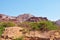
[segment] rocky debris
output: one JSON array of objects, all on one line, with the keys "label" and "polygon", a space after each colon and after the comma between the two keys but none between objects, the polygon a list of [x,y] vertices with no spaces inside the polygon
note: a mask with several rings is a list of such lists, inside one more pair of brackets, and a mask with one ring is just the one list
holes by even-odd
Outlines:
[{"label": "rocky debris", "polygon": [[21,36],[22,36],[23,28],[19,27],[8,27],[6,28],[5,29],[5,30],[1,37],[5,39],[9,39],[7,38],[12,39],[17,38]]},{"label": "rocky debris", "polygon": [[32,17],[27,20],[25,21],[32,22],[36,22],[43,21],[47,21],[49,20],[45,17]]},{"label": "rocky debris", "polygon": [[48,32],[49,35],[48,35],[50,38],[50,40],[60,40],[60,30],[53,30]]},{"label": "rocky debris", "polygon": [[46,32],[43,33],[39,31],[30,31],[30,32],[25,34],[25,36],[30,37],[34,37],[45,38],[49,38],[49,37],[46,33]]},{"label": "rocky debris", "polygon": [[24,40],[51,40],[49,38],[45,38],[35,37],[25,37]]},{"label": "rocky debris", "polygon": [[30,34],[26,35],[26,36],[25,40],[60,40],[60,31],[56,30],[52,30],[52,31],[45,32],[41,33],[42,32],[38,33],[40,32],[33,33],[31,32]]},{"label": "rocky debris", "polygon": [[14,40],[12,39],[8,39],[10,38],[6,39],[2,38],[0,40]]},{"label": "rocky debris", "polygon": [[5,29],[5,30],[1,37],[3,39],[8,39],[6,40],[10,39],[8,40],[14,40],[12,39],[18,38],[22,36],[24,36],[24,40],[60,40],[60,30],[55,30],[44,32],[39,31],[35,31],[23,32],[25,31],[24,28],[18,27],[8,27],[6,28]]}]

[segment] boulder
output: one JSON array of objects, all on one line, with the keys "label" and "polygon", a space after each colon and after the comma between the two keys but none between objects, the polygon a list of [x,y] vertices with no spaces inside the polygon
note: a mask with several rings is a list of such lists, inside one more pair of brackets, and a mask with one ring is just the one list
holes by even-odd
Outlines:
[{"label": "boulder", "polygon": [[6,39],[10,38],[11,40],[13,38],[14,39],[19,37],[23,35],[22,32],[23,34],[23,28],[19,27],[8,27],[6,28],[5,29],[5,30],[1,37]]}]

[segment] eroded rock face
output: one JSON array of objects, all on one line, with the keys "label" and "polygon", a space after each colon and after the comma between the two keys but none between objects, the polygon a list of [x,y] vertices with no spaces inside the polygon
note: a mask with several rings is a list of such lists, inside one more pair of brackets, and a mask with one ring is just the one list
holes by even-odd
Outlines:
[{"label": "eroded rock face", "polygon": [[23,14],[18,16],[17,15],[17,19],[19,22],[23,22],[32,17],[35,17],[33,15],[29,14]]},{"label": "eroded rock face", "polygon": [[25,39],[23,40],[51,40],[49,38],[45,38],[33,37],[25,37]]},{"label": "eroded rock face", "polygon": [[[37,31],[34,36],[31,35],[33,34],[31,34],[25,37],[27,38],[24,39],[29,40],[60,40],[60,31],[58,30],[51,30],[53,31],[49,31],[45,33],[44,31],[44,33],[40,33],[40,36]],[[36,35],[36,33],[37,33],[37,34]]]},{"label": "eroded rock face", "polygon": [[3,22],[8,21],[12,21],[10,20],[15,21],[16,19],[16,17],[6,15],[2,14],[0,14],[0,22],[1,22],[5,21]]},{"label": "eroded rock face", "polygon": [[47,36],[49,36],[51,40],[60,40],[60,30],[53,30],[48,32],[49,35]]},{"label": "eroded rock face", "polygon": [[49,20],[45,17],[32,17],[27,20],[25,21],[32,22],[36,22],[43,21],[47,21]]},{"label": "eroded rock face", "polygon": [[19,22],[23,22],[30,18],[31,17],[35,17],[33,15],[29,14],[23,14],[16,17],[14,16],[10,16],[2,14],[0,14],[0,21],[8,21]]},{"label": "eroded rock face", "polygon": [[23,14],[16,17],[14,16],[10,16],[2,14],[0,14],[0,22],[3,21],[12,21],[17,23],[21,22],[21,23],[26,21],[31,22],[38,22],[42,20],[43,21],[49,20],[45,17],[36,17],[30,14]]},{"label": "eroded rock face", "polygon": [[22,34],[23,28],[17,27],[9,27],[5,28],[5,30],[1,37],[6,39],[10,38],[10,39],[14,38],[12,39],[17,38],[21,36],[22,36]]},{"label": "eroded rock face", "polygon": [[24,34],[23,35],[24,28],[18,27],[9,27],[5,28],[5,30],[1,37],[1,38],[5,40],[5,39],[9,40],[7,39],[12,40],[14,40],[12,39],[18,38],[22,36],[24,36],[24,40],[60,40],[60,30],[54,30],[46,32],[34,31],[30,31],[28,34],[28,32]]}]

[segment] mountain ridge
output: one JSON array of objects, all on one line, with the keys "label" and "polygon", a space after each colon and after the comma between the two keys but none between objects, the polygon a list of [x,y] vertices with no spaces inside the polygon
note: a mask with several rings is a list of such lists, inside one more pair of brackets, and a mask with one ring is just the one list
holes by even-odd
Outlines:
[{"label": "mountain ridge", "polygon": [[[0,14],[0,20],[2,20],[6,21],[4,20],[8,21],[13,20],[11,21],[16,21],[23,22],[27,20],[32,17],[35,17],[32,19],[37,18],[37,21],[39,17],[33,16],[35,15],[27,14],[22,14],[15,17],[16,16],[9,16],[4,14]],[[40,17],[41,20],[41,18],[44,19],[44,17]],[[47,19],[46,16],[45,18]]]}]

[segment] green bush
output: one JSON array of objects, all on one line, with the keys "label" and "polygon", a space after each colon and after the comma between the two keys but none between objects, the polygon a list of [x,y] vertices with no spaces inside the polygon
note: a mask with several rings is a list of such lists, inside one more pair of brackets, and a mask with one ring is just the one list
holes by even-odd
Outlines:
[{"label": "green bush", "polygon": [[39,23],[37,22],[30,22],[29,24],[31,28],[31,29],[36,30],[40,29],[39,28]]},{"label": "green bush", "polygon": [[58,29],[57,24],[56,26],[53,22],[49,21],[42,21],[38,22],[25,22],[21,23],[20,27],[21,26],[28,28],[28,27],[32,29],[30,30],[45,30],[43,31],[50,30],[57,30]]},{"label": "green bush", "polygon": [[15,23],[11,22],[2,22],[1,21],[0,26],[7,27],[11,27],[15,26]]},{"label": "green bush", "polygon": [[12,22],[0,22],[0,36],[1,36],[6,26],[7,27],[11,27],[16,25]]},{"label": "green bush", "polygon": [[0,36],[1,36],[5,28],[5,27],[0,26]]},{"label": "green bush", "polygon": [[6,27],[11,27],[15,26],[15,23],[11,22],[7,22],[6,25]]},{"label": "green bush", "polygon": [[14,39],[15,40],[23,40],[23,37],[18,38]]},{"label": "green bush", "polygon": [[40,24],[40,29],[47,30],[57,30],[58,29],[57,24],[56,26],[53,22],[49,21],[42,21],[38,24]]}]

